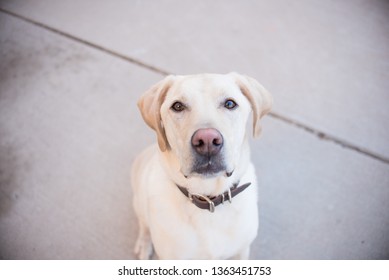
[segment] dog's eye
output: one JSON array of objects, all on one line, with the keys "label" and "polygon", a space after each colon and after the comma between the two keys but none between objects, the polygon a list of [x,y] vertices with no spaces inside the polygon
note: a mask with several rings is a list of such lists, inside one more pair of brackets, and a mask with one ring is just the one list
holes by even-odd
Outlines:
[{"label": "dog's eye", "polygon": [[237,104],[234,100],[230,99],[227,99],[225,102],[224,107],[230,110],[234,109],[237,105]]},{"label": "dog's eye", "polygon": [[176,112],[180,112],[184,110],[186,108],[184,104],[178,101],[174,103],[173,104],[171,107],[172,110]]}]

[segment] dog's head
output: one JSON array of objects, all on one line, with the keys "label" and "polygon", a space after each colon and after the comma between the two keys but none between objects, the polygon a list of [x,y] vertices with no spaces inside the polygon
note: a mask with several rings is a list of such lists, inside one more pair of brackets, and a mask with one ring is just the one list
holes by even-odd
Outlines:
[{"label": "dog's head", "polygon": [[180,166],[180,171],[185,177],[200,176],[213,177],[223,173],[229,176],[234,170],[240,155],[246,135],[246,125],[250,112],[253,111],[253,136],[258,136],[261,130],[260,121],[261,117],[270,111],[272,103],[271,95],[257,81],[252,78],[234,73],[225,75],[213,74],[207,74],[183,76],[169,75],[150,89],[139,99],[138,106],[145,121],[150,127],[156,131],[160,150],[176,158]]}]

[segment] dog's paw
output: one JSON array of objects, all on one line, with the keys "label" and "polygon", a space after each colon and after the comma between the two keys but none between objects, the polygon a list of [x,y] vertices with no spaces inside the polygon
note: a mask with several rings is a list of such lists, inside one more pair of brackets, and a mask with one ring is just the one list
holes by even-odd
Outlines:
[{"label": "dog's paw", "polygon": [[231,258],[231,259],[236,260],[248,260],[250,255],[250,247],[248,247],[246,248]]},{"label": "dog's paw", "polygon": [[138,237],[134,250],[135,255],[141,260],[150,260],[153,254],[153,248],[152,244],[151,239],[149,236],[145,236],[143,235]]}]

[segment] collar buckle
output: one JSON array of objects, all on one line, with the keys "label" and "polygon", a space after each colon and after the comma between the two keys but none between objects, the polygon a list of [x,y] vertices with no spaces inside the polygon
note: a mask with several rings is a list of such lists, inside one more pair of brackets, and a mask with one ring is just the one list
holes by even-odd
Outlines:
[{"label": "collar buckle", "polygon": [[215,205],[213,201],[208,197],[203,195],[197,194],[193,194],[189,192],[188,193],[188,197],[192,203],[194,199],[200,200],[200,199],[205,201],[207,202],[209,207],[208,209],[212,214],[215,210]]}]

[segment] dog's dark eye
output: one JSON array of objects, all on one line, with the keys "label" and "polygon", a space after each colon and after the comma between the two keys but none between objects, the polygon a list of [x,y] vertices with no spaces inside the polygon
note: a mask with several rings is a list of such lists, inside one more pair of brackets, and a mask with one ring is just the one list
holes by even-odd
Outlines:
[{"label": "dog's dark eye", "polygon": [[230,99],[227,99],[225,102],[224,107],[230,110],[234,109],[237,105],[237,104],[234,100]]},{"label": "dog's dark eye", "polygon": [[171,107],[172,110],[176,112],[180,112],[184,110],[186,108],[184,104],[178,101],[174,103],[173,104]]}]

